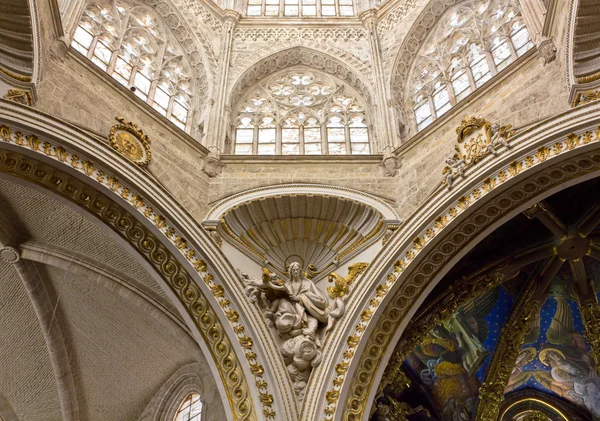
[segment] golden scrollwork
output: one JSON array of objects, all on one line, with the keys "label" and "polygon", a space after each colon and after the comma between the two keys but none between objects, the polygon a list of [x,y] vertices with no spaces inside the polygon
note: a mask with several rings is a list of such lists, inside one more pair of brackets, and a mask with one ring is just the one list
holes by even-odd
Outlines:
[{"label": "golden scrollwork", "polygon": [[480,421],[496,421],[504,398],[504,392],[510,376],[526,336],[532,330],[533,322],[540,310],[543,301],[534,298],[537,286],[537,278],[533,278],[525,287],[518,300],[508,320],[502,329],[484,381],[481,386],[480,391],[479,403],[475,420]]},{"label": "golden scrollwork", "polygon": [[574,107],[586,104],[595,101],[600,100],[600,89],[595,90],[588,90],[577,94],[572,102]]},{"label": "golden scrollwork", "polygon": [[121,123],[111,127],[109,136],[110,146],[127,159],[140,166],[146,166],[151,162],[150,139],[137,125],[131,122],[126,122],[123,117],[115,117]]},{"label": "golden scrollwork", "polygon": [[386,396],[386,402],[379,402],[376,404],[378,413],[386,419],[390,421],[408,421],[408,416],[423,412],[425,416],[429,418],[431,415],[429,411],[420,405],[414,408],[405,402],[401,402],[390,396]]},{"label": "golden scrollwork", "polygon": [[332,299],[341,298],[349,294],[349,288],[359,275],[363,273],[368,268],[368,263],[362,262],[352,264],[348,268],[348,273],[346,277],[343,277],[334,272],[330,273],[327,280],[335,285],[327,288],[329,295]]},{"label": "golden scrollwork", "polygon": [[402,375],[401,365],[410,351],[422,343],[428,333],[436,326],[451,318],[452,314],[469,302],[482,295],[487,291],[504,282],[505,278],[504,274],[498,270],[494,270],[474,278],[463,278],[445,294],[440,297],[436,302],[407,326],[405,333],[397,345],[385,371],[379,387],[380,392],[387,384],[393,384],[396,378]]},{"label": "golden scrollwork", "polygon": [[20,89],[15,88],[13,89],[9,89],[7,93],[2,97],[5,99],[25,105],[30,106],[33,104],[33,99],[30,92]]}]

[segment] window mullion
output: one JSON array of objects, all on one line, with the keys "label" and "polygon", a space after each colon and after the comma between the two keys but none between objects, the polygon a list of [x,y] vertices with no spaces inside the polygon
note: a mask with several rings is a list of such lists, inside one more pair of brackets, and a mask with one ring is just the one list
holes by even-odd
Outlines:
[{"label": "window mullion", "polygon": [[451,76],[450,81],[446,82],[445,83],[449,98],[449,100],[451,107],[455,106],[457,102],[456,100],[456,96],[454,90],[454,88],[451,82],[452,78]]},{"label": "window mullion", "polygon": [[495,76],[498,72],[493,56],[494,55],[490,52],[492,51],[485,50],[484,53],[486,58],[488,62],[488,66],[491,72],[492,76]]},{"label": "window mullion", "polygon": [[322,5],[321,4],[321,0],[317,0],[317,17],[322,17],[321,9]]},{"label": "window mullion", "polygon": [[258,124],[256,124],[253,129],[253,144],[252,149],[253,147],[253,155],[257,155],[258,153],[258,141],[259,129]]},{"label": "window mullion", "polygon": [[518,57],[517,53],[511,38],[508,34],[505,38],[505,42],[506,42],[509,48],[513,61],[517,59]]},{"label": "window mullion", "polygon": [[329,154],[328,142],[327,129],[327,125],[326,120],[321,126],[321,141],[322,145],[321,146],[322,150],[322,154]]},{"label": "window mullion", "polygon": [[470,66],[467,66],[465,67],[471,89],[471,92],[473,92],[477,89],[473,74],[472,70]]},{"label": "window mullion", "polygon": [[274,152],[278,155],[282,155],[282,126],[281,124],[277,124],[275,130],[276,128],[276,152]]},{"label": "window mullion", "polygon": [[88,55],[87,53],[87,58],[91,60],[92,58],[98,42],[99,42],[99,35],[95,35],[97,36],[94,36],[89,48]]},{"label": "window mullion", "polygon": [[345,120],[344,131],[346,146],[346,154],[351,154],[351,148],[350,133],[349,122]]},{"label": "window mullion", "polygon": [[298,131],[299,129],[299,154],[303,155],[305,154],[305,150],[304,131],[304,125],[300,125]]},{"label": "window mullion", "polygon": [[432,95],[428,95],[427,97],[427,101],[429,105],[431,117],[432,117],[432,121],[436,120],[437,118],[437,114],[433,100],[433,96]]}]

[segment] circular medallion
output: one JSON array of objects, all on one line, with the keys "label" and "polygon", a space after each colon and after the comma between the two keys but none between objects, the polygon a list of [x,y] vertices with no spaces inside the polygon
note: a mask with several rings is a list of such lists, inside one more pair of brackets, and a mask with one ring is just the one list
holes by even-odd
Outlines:
[{"label": "circular medallion", "polygon": [[151,154],[149,145],[150,140],[134,123],[126,122],[121,118],[117,118],[122,124],[115,125],[111,129],[109,139],[112,147],[123,156],[137,165],[144,166],[150,162],[151,158]]}]

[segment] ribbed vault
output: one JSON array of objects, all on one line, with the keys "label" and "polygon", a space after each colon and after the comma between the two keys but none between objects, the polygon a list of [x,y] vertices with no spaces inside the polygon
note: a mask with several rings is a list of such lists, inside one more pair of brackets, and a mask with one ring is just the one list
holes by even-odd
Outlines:
[{"label": "ribbed vault", "polygon": [[[573,420],[591,419],[600,416],[600,396],[593,391],[599,390],[600,336],[598,332],[600,279],[600,201],[587,193],[600,190],[600,179],[594,179],[558,193],[536,204],[492,233],[454,267],[434,290],[409,324],[386,371],[371,420],[391,419],[401,411],[412,420],[428,419],[441,420],[469,419],[484,420],[519,420],[528,415],[538,414],[540,420]],[[493,397],[503,393],[506,404]]]}]

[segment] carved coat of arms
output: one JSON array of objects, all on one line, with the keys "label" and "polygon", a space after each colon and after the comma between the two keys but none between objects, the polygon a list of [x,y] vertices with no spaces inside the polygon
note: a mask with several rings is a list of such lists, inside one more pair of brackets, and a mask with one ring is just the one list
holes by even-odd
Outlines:
[{"label": "carved coat of arms", "polygon": [[140,166],[145,166],[149,164],[151,160],[151,156],[150,145],[151,141],[136,124],[130,122],[126,122],[123,117],[115,117],[120,123],[111,128],[109,136],[110,146],[127,159]]},{"label": "carved coat of arms", "polygon": [[455,145],[455,154],[446,160],[447,165],[443,171],[443,183],[447,185],[449,189],[452,185],[454,180],[464,176],[464,170],[468,167],[475,164],[489,154],[498,155],[499,151],[502,147],[511,148],[507,140],[515,134],[511,125],[500,126],[497,122],[493,124],[483,118],[469,117],[465,117],[456,129],[457,137],[457,141]]}]

